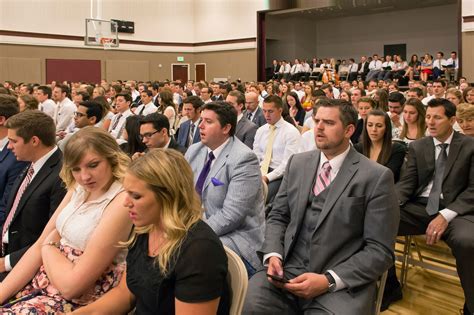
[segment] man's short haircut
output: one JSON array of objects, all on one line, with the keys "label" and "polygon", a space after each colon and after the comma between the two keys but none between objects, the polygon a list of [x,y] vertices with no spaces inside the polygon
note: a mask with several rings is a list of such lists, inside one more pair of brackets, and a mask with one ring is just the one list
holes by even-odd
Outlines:
[{"label": "man's short haircut", "polygon": [[414,88],[411,88],[407,91],[416,93],[418,97],[419,97],[423,96],[423,92],[422,89],[421,89],[417,87],[412,87]]},{"label": "man's short haircut", "polygon": [[450,101],[444,98],[435,98],[429,101],[427,106],[432,108],[441,106],[444,107],[445,113],[445,115],[449,118],[450,118],[456,115],[456,105],[455,105]]},{"label": "man's short haircut", "polygon": [[87,91],[81,90],[80,90],[76,92],[76,95],[81,95],[82,97],[82,101],[88,101],[90,99],[90,95]]},{"label": "man's short haircut", "polygon": [[237,90],[233,90],[228,93],[229,96],[236,97],[236,101],[240,106],[240,104],[245,105],[245,95],[241,92]]},{"label": "man's short haircut", "polygon": [[439,53],[443,58],[444,54],[444,53],[440,51],[438,51],[438,55]]},{"label": "man's short haircut", "polygon": [[275,107],[280,108],[278,109],[283,109],[283,103],[281,98],[276,95],[270,95],[264,99],[263,102],[266,103],[274,103]]},{"label": "man's short haircut", "polygon": [[195,95],[187,97],[183,100],[183,104],[187,104],[186,103],[192,104],[193,108],[196,110],[200,109],[204,104],[204,102],[197,96],[193,96]]},{"label": "man's short haircut", "polygon": [[116,98],[120,96],[124,98],[126,102],[129,102],[131,104],[133,101],[132,96],[130,94],[126,93],[120,93],[116,95]]},{"label": "man's short haircut", "polygon": [[42,85],[38,87],[37,90],[41,90],[43,94],[47,95],[49,100],[52,96],[52,90],[49,86],[43,85]]},{"label": "man's short haircut", "polygon": [[360,91],[361,97],[367,96],[366,95],[366,93],[364,89],[356,88],[352,91],[352,95],[355,90],[356,90]]},{"label": "man's short haircut", "polygon": [[54,87],[57,88],[59,88],[61,91],[61,93],[66,93],[67,98],[68,97],[70,92],[70,90],[68,86],[64,84],[58,84]]},{"label": "man's short haircut", "polygon": [[101,104],[95,101],[83,101],[78,104],[81,106],[83,106],[87,108],[86,112],[87,116],[87,118],[96,117],[96,123],[100,122],[103,116],[103,108]]},{"label": "man's short haircut", "polygon": [[213,94],[213,89],[209,86],[204,86],[201,90],[202,93],[202,89],[206,89],[207,87],[208,91],[208,92],[210,95],[211,97]]},{"label": "man's short haircut", "polygon": [[17,135],[23,139],[25,143],[29,142],[33,136],[38,137],[43,144],[48,147],[51,147],[55,145],[56,137],[56,127],[53,119],[46,114],[38,110],[28,110],[15,115],[9,118],[6,123],[6,128],[15,130]]},{"label": "man's short haircut", "polygon": [[325,92],[320,89],[317,89],[313,90],[313,91],[311,96],[314,97],[324,97],[326,96]]},{"label": "man's short haircut", "polygon": [[350,125],[356,126],[358,118],[358,113],[354,107],[351,103],[345,100],[337,99],[332,99],[327,102],[318,102],[318,108],[323,107],[338,108],[340,114],[339,116],[344,128]]},{"label": "man's short haircut", "polygon": [[400,103],[402,106],[405,102],[405,98],[403,94],[399,92],[393,92],[389,94],[388,100],[389,102]]},{"label": "man's short haircut", "polygon": [[158,113],[155,112],[147,115],[143,117],[140,121],[140,125],[150,123],[154,126],[152,127],[159,132],[160,131],[164,128],[166,128],[167,132],[168,136],[169,135],[170,125],[169,120],[165,115]]},{"label": "man's short haircut", "polygon": [[140,92],[140,94],[145,93],[146,93],[148,97],[152,97],[153,95],[151,90],[145,89],[145,90]]},{"label": "man's short haircut", "polygon": [[115,84],[110,87],[113,88],[117,94],[121,93],[122,91],[122,86],[118,84]]},{"label": "man's short haircut", "polygon": [[234,107],[230,104],[226,102],[222,101],[212,102],[208,103],[203,106],[202,110],[209,110],[215,112],[220,123],[221,127],[223,127],[228,124],[231,124],[231,128],[229,132],[229,136],[233,136],[235,133],[237,122],[237,112]]},{"label": "man's short haircut", "polygon": [[367,97],[362,97],[357,101],[357,105],[362,102],[367,103],[369,103],[371,105],[372,109],[376,109],[377,106],[376,103],[373,98]]},{"label": "man's short haircut", "polygon": [[442,87],[446,88],[447,84],[446,80],[441,79],[437,79],[433,81],[433,85],[435,83],[441,83]]},{"label": "man's short haircut", "polygon": [[0,116],[2,116],[6,118],[7,119],[19,113],[19,105],[17,100],[18,99],[11,95],[1,94],[0,95]]},{"label": "man's short haircut", "polygon": [[329,90],[331,93],[333,90],[332,85],[328,84],[329,83],[325,83],[321,85],[320,90],[330,89]]}]

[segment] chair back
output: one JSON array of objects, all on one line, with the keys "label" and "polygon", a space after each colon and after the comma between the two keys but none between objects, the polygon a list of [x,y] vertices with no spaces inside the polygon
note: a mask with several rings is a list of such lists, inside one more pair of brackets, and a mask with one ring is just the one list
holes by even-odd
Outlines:
[{"label": "chair back", "polygon": [[224,245],[228,260],[228,272],[227,279],[229,286],[231,296],[231,300],[230,315],[241,315],[247,290],[248,284],[248,276],[246,268],[240,257],[232,250]]}]

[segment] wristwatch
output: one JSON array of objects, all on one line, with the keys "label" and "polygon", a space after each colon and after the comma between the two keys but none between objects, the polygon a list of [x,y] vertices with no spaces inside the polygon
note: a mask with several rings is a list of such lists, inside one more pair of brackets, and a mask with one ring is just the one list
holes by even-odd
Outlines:
[{"label": "wristwatch", "polygon": [[334,278],[329,272],[325,272],[324,275],[325,275],[327,279],[329,284],[328,288],[328,292],[330,292],[332,293],[336,291],[336,282]]}]

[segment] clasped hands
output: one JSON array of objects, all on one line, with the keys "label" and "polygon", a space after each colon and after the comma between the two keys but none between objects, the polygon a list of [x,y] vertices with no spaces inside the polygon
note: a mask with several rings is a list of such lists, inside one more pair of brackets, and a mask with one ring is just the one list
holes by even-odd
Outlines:
[{"label": "clasped hands", "polygon": [[[328,291],[329,284],[325,275],[314,273],[304,273],[294,278],[288,280],[288,283],[283,283],[272,279],[268,277],[268,281],[277,287],[285,290],[299,297],[306,299],[311,299],[320,295]],[[277,257],[270,257],[268,266],[267,273],[273,275],[280,277],[284,277],[283,268],[281,260]]]}]

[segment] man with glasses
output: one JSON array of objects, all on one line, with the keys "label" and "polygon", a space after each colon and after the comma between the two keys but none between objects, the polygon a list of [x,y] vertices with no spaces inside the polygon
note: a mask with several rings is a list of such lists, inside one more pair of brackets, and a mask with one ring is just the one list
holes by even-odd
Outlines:
[{"label": "man with glasses", "polygon": [[[140,122],[140,137],[143,143],[144,143],[148,150],[155,148],[171,149],[175,149],[183,154],[185,153],[185,148],[179,145],[169,133],[170,127],[168,118],[165,115],[157,113],[153,113],[144,117]],[[132,159],[136,159],[138,157],[143,155],[145,153],[138,152],[133,155]]]},{"label": "man with glasses", "polygon": [[74,113],[74,123],[75,127],[73,132],[67,134],[62,140],[58,141],[58,146],[62,152],[64,150],[65,146],[74,133],[83,128],[89,126],[93,126],[102,119],[102,108],[100,104],[94,101],[85,101],[81,102]]}]

